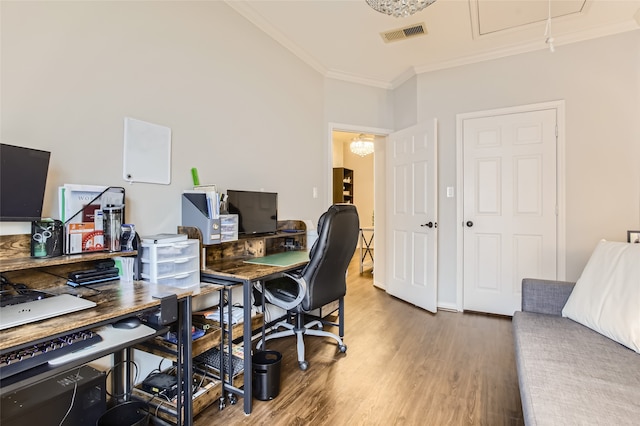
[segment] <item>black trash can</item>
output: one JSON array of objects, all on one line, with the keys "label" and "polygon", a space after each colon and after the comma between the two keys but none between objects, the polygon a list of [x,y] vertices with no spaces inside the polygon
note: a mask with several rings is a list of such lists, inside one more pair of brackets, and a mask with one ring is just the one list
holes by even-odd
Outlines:
[{"label": "black trash can", "polygon": [[253,386],[253,396],[257,399],[264,401],[270,400],[278,396],[280,389],[280,375],[282,355],[276,351],[265,350],[256,352],[253,356],[252,360],[253,378],[252,382]]},{"label": "black trash can", "polygon": [[128,401],[115,406],[105,412],[97,421],[96,426],[147,426],[149,422],[148,404],[140,401]]}]

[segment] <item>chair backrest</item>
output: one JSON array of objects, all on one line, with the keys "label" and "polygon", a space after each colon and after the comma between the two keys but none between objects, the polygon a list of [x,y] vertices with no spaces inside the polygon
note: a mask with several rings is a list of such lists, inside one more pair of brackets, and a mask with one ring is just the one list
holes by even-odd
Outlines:
[{"label": "chair backrest", "polygon": [[310,261],[301,273],[308,286],[306,295],[301,304],[304,311],[312,310],[343,297],[346,293],[346,271],[355,251],[359,235],[359,218],[356,208],[351,204],[334,204],[320,218],[318,224],[318,237],[310,252]]}]

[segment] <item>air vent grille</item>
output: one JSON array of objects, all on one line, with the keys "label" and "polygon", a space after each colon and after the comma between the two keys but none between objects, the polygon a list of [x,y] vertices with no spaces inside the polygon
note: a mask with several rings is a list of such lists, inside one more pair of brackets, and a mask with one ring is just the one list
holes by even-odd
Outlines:
[{"label": "air vent grille", "polygon": [[427,34],[425,23],[421,23],[402,28],[380,33],[385,43],[393,42]]}]

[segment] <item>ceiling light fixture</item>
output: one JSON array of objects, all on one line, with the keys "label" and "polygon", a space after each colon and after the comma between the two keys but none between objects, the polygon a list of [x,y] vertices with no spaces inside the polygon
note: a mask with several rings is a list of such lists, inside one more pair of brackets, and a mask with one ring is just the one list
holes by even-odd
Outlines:
[{"label": "ceiling light fixture", "polygon": [[379,12],[396,17],[406,17],[422,10],[436,1],[437,0],[366,0],[366,2],[370,7]]},{"label": "ceiling light fixture", "polygon": [[350,148],[351,152],[362,157],[374,153],[374,147],[373,138],[368,136],[361,134],[357,137],[353,138],[350,144]]}]

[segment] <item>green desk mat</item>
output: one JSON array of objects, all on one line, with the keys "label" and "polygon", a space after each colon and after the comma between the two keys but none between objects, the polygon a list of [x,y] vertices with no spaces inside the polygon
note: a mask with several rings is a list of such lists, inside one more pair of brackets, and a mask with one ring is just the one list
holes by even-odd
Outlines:
[{"label": "green desk mat", "polygon": [[289,251],[261,257],[257,257],[246,260],[243,261],[246,263],[284,267],[307,261],[309,260],[309,255],[308,251]]}]

